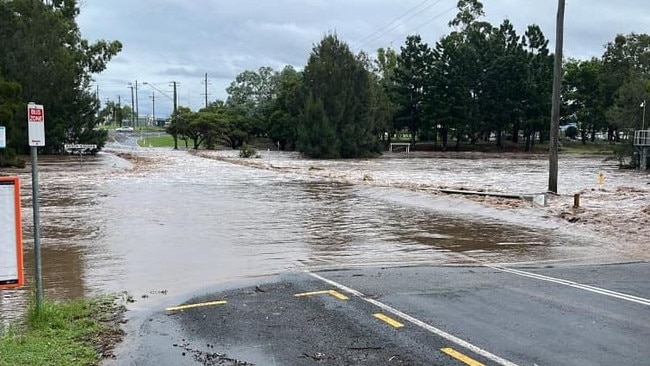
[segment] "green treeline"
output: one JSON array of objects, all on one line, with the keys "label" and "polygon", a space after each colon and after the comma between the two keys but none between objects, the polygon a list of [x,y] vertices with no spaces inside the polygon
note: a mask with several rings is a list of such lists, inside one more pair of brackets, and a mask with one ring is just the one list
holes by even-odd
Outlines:
[{"label": "green treeline", "polygon": [[[178,137],[193,140],[197,149],[202,135],[208,145],[216,142],[238,147],[255,137],[267,136],[282,149],[297,150],[312,158],[340,158],[372,156],[378,154],[385,143],[398,136],[408,136],[411,142],[433,142],[439,149],[457,148],[462,144],[486,143],[502,149],[506,140],[529,152],[535,143],[544,143],[549,139],[553,59],[548,40],[537,25],[529,25],[523,34],[519,34],[507,19],[497,26],[484,21],[483,5],[478,0],[460,0],[458,4],[458,13],[449,23],[450,31],[431,46],[418,35],[409,36],[399,50],[381,47],[373,57],[362,52],[356,55],[334,34],[327,35],[313,49],[305,67],[300,71],[288,66],[278,71],[265,67],[239,74],[227,90],[228,100],[214,102],[206,109],[194,112],[185,109],[171,129]],[[575,123],[574,132],[566,134],[586,142],[600,136],[617,143],[631,131],[642,127],[642,111],[639,107],[650,87],[650,39],[648,35],[631,34],[626,36],[620,35],[606,46],[602,57],[589,60],[567,59],[564,64],[562,124]]]},{"label": "green treeline", "polygon": [[45,113],[46,145],[43,152],[55,153],[63,151],[63,143],[88,143],[103,146],[106,140],[106,131],[95,130],[99,103],[91,87],[91,75],[103,71],[109,60],[121,50],[122,45],[116,41],[101,41],[90,43],[82,37],[75,19],[79,13],[78,0],[0,0],[0,125],[6,126],[7,148],[0,150],[0,165],[14,164],[14,154],[28,152],[26,113],[26,104],[31,101],[44,105]]}]

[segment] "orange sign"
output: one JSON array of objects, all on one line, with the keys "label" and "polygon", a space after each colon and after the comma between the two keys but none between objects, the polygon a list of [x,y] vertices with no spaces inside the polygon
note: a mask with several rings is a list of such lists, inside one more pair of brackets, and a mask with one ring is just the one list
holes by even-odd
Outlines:
[{"label": "orange sign", "polygon": [[23,249],[22,242],[22,235],[20,195],[20,181],[18,177],[0,177],[0,289],[20,287],[24,285]]}]

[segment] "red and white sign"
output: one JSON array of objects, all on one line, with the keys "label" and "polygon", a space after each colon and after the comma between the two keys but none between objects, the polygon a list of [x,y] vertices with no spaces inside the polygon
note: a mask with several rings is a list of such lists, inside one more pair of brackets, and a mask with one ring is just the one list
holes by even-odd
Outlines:
[{"label": "red and white sign", "polygon": [[29,103],[27,107],[28,123],[28,132],[29,146],[45,146],[44,113],[44,109],[42,105],[38,105],[33,103]]}]

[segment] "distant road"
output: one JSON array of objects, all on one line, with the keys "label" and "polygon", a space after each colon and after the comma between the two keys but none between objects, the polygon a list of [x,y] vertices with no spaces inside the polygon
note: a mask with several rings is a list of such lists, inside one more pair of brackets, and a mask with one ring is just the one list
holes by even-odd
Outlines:
[{"label": "distant road", "polygon": [[261,281],[241,289],[231,289],[199,297],[154,316],[140,337],[143,343],[137,346],[136,364],[221,365],[396,365],[616,365],[645,365],[650,358],[650,263],[548,268],[452,267],[369,268],[283,275],[272,281]]},{"label": "distant road", "polygon": [[156,137],[165,133],[161,132],[140,132],[136,131],[132,132],[116,132],[112,130],[109,133],[109,140],[106,145],[106,148],[120,150],[139,150],[144,149],[137,144],[138,140],[144,137]]}]

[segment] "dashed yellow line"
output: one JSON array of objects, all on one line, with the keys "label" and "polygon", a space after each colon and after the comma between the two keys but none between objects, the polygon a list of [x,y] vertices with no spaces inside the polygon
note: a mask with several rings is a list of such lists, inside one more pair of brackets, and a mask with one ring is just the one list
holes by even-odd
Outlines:
[{"label": "dashed yellow line", "polygon": [[446,354],[470,366],[485,366],[484,364],[473,359],[451,348],[442,348],[441,351]]},{"label": "dashed yellow line", "polygon": [[333,290],[323,290],[321,291],[307,292],[303,293],[299,293],[294,295],[296,297],[304,297],[308,296],[324,294],[328,294],[335,297],[340,300],[346,300],[350,299],[346,296],[337,291]]},{"label": "dashed yellow line", "polygon": [[171,311],[182,310],[199,307],[212,306],[225,304],[228,302],[226,301],[213,301],[211,302],[199,303],[195,304],[191,304],[173,307],[170,307],[166,308],[166,311]]},{"label": "dashed yellow line", "polygon": [[395,328],[400,328],[404,326],[403,324],[385,315],[380,313],[373,314],[376,318],[381,320],[387,323]]},{"label": "dashed yellow line", "polygon": [[348,297],[342,294],[337,291],[333,290],[331,290],[330,289],[329,294],[339,299],[340,300],[348,300]]}]

